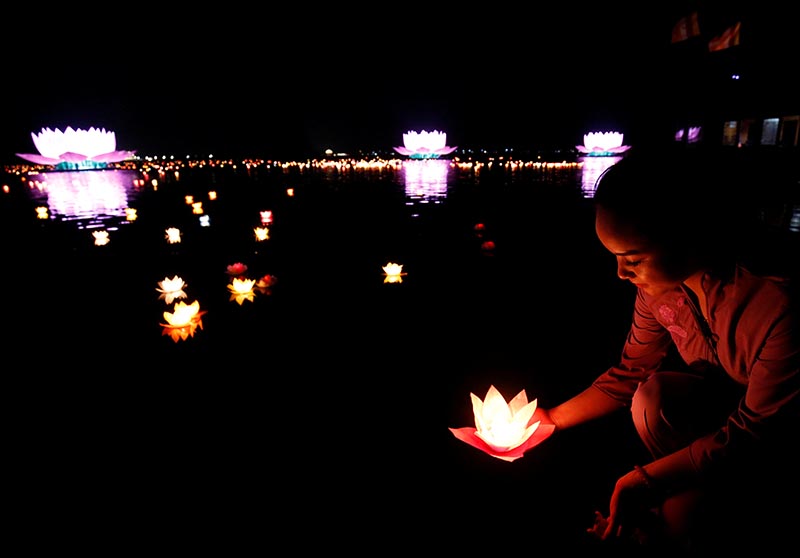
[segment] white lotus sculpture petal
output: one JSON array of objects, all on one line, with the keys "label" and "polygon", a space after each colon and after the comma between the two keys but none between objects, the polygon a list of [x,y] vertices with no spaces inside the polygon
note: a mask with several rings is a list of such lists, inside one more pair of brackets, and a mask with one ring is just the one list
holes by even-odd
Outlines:
[{"label": "white lotus sculpture petal", "polygon": [[394,150],[402,155],[408,156],[412,158],[437,158],[442,155],[446,155],[452,153],[458,147],[446,145],[446,133],[435,130],[430,132],[423,130],[421,132],[411,131],[403,134],[404,146],[400,146],[394,147]]},{"label": "white lotus sculpture petal", "polygon": [[135,156],[135,151],[117,150],[115,133],[104,129],[92,127],[87,130],[67,127],[63,132],[59,129],[44,128],[37,134],[31,133],[32,140],[39,153],[16,153],[17,156],[32,163],[68,169],[77,169],[102,167],[109,163],[114,163],[130,159]]},{"label": "white lotus sculpture petal", "polygon": [[580,153],[589,156],[605,156],[621,154],[628,150],[631,146],[623,144],[624,136],[622,133],[614,131],[609,131],[605,132],[591,132],[584,135],[584,144],[575,146]]}]

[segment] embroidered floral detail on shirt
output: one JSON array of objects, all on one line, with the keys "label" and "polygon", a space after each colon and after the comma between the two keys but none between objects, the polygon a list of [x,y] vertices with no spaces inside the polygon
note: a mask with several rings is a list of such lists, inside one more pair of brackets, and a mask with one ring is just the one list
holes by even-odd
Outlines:
[{"label": "embroidered floral detail on shirt", "polygon": [[673,325],[667,326],[667,330],[683,338],[687,338],[687,334],[686,330],[679,326]]},{"label": "embroidered floral detail on shirt", "polygon": [[675,310],[666,305],[661,305],[659,308],[659,313],[664,320],[668,323],[674,323],[677,314]]}]

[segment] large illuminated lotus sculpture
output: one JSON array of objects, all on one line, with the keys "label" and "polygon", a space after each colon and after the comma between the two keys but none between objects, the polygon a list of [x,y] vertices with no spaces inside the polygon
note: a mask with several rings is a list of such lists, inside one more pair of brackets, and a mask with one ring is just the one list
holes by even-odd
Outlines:
[{"label": "large illuminated lotus sculpture", "polygon": [[474,394],[470,393],[476,427],[450,428],[455,437],[501,460],[513,461],[521,457],[529,449],[537,445],[553,433],[555,426],[542,423],[533,419],[537,405],[537,400],[529,401],[524,389],[508,402],[492,384],[483,400]]},{"label": "large illuminated lotus sculpture", "polygon": [[606,132],[593,132],[584,134],[584,144],[575,146],[581,154],[588,156],[610,156],[622,154],[631,147],[628,145],[623,145],[624,134],[614,131]]},{"label": "large illuminated lotus sculpture", "polygon": [[402,155],[417,159],[424,159],[437,158],[442,155],[447,155],[453,152],[457,147],[446,145],[446,134],[435,130],[431,132],[423,131],[419,132],[413,131],[409,131],[403,135],[404,146],[393,147],[395,151]]},{"label": "large illuminated lotus sculpture", "polygon": [[39,134],[31,133],[32,140],[40,154],[22,153],[16,153],[18,157],[30,162],[41,165],[53,166],[60,170],[74,170],[98,168],[103,168],[109,164],[131,159],[135,156],[135,151],[117,150],[115,132],[93,127],[86,130],[67,127],[63,132],[58,129],[43,128]]}]

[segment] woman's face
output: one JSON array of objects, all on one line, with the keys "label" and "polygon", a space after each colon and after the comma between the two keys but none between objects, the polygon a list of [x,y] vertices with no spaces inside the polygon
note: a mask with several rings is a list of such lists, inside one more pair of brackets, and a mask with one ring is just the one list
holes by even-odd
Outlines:
[{"label": "woman's face", "polygon": [[674,249],[670,250],[656,244],[636,230],[631,224],[623,222],[601,206],[596,209],[595,225],[596,233],[601,243],[616,257],[618,277],[627,280],[650,295],[657,296],[680,285],[690,274],[685,256]]}]

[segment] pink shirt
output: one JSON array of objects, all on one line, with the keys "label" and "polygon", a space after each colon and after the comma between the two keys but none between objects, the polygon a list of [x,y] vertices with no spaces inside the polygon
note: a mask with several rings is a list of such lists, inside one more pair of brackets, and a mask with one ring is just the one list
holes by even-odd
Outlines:
[{"label": "pink shirt", "polygon": [[702,283],[707,297],[711,342],[704,334],[685,292],[681,287],[657,297],[650,296],[639,290],[636,298],[632,324],[619,362],[597,378],[592,385],[609,396],[629,406],[638,384],[657,370],[672,344],[690,368],[700,370],[709,364],[722,369],[735,381],[746,386],[746,393],[721,430],[691,442],[690,453],[697,472],[705,472],[720,460],[745,448],[757,439],[769,435],[773,428],[800,428],[800,320],[796,308],[792,309],[787,285],[774,279],[758,276],[738,266],[730,279],[715,278],[706,273]]}]

